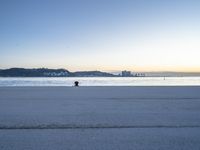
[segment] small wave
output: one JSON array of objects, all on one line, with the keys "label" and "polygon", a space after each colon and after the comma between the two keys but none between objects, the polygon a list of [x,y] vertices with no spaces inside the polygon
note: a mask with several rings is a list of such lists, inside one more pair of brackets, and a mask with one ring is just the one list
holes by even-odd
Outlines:
[{"label": "small wave", "polygon": [[200,125],[104,125],[100,124],[96,125],[78,125],[60,124],[40,124],[36,125],[0,125],[0,130],[11,130],[28,129],[115,129],[138,128],[200,128]]}]

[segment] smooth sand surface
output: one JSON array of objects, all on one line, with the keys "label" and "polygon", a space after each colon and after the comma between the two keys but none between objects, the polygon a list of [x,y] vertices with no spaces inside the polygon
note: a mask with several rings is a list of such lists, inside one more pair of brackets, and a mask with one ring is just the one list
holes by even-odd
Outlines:
[{"label": "smooth sand surface", "polygon": [[61,150],[68,149],[72,150],[81,149],[118,149],[122,150],[127,149],[150,149],[154,150],[159,149],[194,149],[192,150],[200,149],[200,87],[195,87],[186,87],[0,87],[0,149],[5,150],[20,149],[41,150],[46,149],[51,150],[56,149]]}]

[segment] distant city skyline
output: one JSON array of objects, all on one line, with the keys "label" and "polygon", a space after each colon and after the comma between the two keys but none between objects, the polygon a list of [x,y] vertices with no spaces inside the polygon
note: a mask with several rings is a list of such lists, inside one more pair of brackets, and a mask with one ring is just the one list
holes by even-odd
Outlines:
[{"label": "distant city skyline", "polygon": [[145,71],[165,71],[188,72],[200,72],[200,8],[200,1],[196,0],[123,0],[16,0],[0,0],[0,69],[16,67],[31,68],[64,68],[73,71],[99,70],[112,72],[126,70],[142,72]]}]

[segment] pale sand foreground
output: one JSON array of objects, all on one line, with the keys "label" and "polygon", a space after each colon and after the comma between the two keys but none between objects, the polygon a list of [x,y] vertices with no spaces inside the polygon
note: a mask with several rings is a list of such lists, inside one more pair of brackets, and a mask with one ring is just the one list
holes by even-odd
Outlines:
[{"label": "pale sand foreground", "polygon": [[200,150],[200,87],[77,87],[0,87],[0,150],[9,150],[18,149],[41,150],[45,149],[52,150],[67,150],[92,149],[103,150],[118,149],[122,150],[141,149],[149,149],[156,150],[156,149],[177,150],[182,149],[189,150],[187,149]]}]

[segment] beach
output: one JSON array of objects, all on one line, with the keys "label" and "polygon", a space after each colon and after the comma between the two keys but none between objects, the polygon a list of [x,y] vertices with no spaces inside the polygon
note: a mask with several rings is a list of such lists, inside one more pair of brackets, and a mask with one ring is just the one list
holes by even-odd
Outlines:
[{"label": "beach", "polygon": [[74,87],[63,87],[0,87],[0,150],[7,150],[20,149],[41,150],[46,149],[51,150],[55,149],[62,150],[67,149],[71,150],[84,149],[102,149],[106,150],[115,149],[123,150],[136,149],[140,150],[145,149],[158,150],[156,149],[186,150],[190,149],[197,150],[200,148],[200,86],[120,86],[116,87],[112,86]]}]

